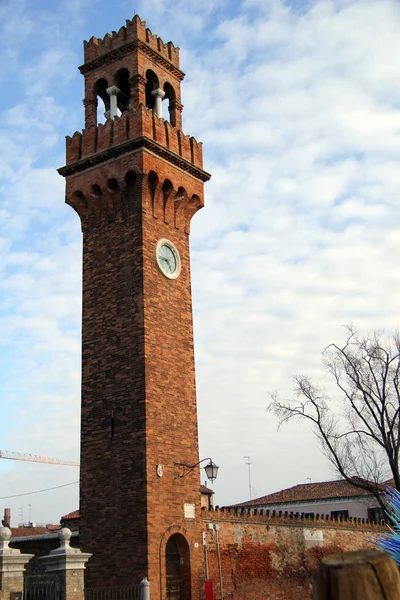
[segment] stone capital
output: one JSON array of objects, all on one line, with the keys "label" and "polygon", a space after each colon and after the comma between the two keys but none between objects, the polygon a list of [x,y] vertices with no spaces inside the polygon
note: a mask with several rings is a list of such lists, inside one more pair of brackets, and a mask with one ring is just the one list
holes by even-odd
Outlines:
[{"label": "stone capital", "polygon": [[109,96],[117,96],[120,91],[120,89],[116,86],[114,85],[107,88],[106,91]]},{"label": "stone capital", "polygon": [[159,88],[157,88],[151,92],[151,95],[155,97],[156,98],[161,98],[161,101],[165,96],[165,92]]},{"label": "stone capital", "polygon": [[21,551],[17,549],[13,549],[9,547],[9,543],[11,536],[11,530],[7,527],[0,527],[0,571],[1,579],[15,577],[22,574],[25,566],[33,556],[32,554],[21,554]]},{"label": "stone capital", "polygon": [[68,528],[63,528],[57,533],[60,540],[60,544],[59,548],[52,550],[47,556],[41,557],[38,559],[48,572],[76,570],[84,570],[86,562],[87,562],[93,554],[80,552],[80,549],[70,547],[70,540],[72,533]]}]

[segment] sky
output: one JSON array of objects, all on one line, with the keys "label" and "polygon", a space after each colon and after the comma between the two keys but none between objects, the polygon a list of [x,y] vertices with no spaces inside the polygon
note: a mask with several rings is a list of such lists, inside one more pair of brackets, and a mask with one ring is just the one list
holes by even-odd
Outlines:
[{"label": "sky", "polygon": [[[363,334],[378,328],[390,332],[399,328],[400,282],[400,82],[400,3],[396,0],[120,0],[111,6],[107,0],[0,0],[0,441],[0,449],[79,461],[81,282],[81,233],[77,215],[64,202],[64,182],[55,169],[65,164],[65,136],[83,128],[83,79],[77,68],[83,61],[83,40],[119,29],[136,11],[165,42],[171,40],[181,48],[181,67],[186,74],[182,87],[184,132],[203,142],[204,168],[213,175],[205,187],[205,206],[192,221],[191,250],[200,458],[211,456],[221,469],[214,485],[216,504],[223,505],[249,500],[247,456],[251,458],[251,491],[253,498],[301,483],[336,478],[306,424],[291,424],[278,431],[276,418],[265,410],[275,389],[283,399],[292,395],[294,374],[307,374],[336,393],[322,368],[321,353],[328,343],[345,341],[343,325],[354,322]],[[78,508],[78,468],[0,460],[0,512],[11,506],[12,522],[57,523],[62,515]]]}]

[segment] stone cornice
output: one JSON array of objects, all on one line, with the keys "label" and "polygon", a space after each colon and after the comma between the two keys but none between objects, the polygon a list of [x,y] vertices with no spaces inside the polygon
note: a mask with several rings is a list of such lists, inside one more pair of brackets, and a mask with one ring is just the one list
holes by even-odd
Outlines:
[{"label": "stone cornice", "polygon": [[176,76],[179,80],[183,80],[185,73],[172,64],[172,63],[152,49],[149,45],[140,40],[136,40],[132,42],[119,47],[99,56],[93,60],[80,66],[79,69],[83,75],[100,67],[123,57],[137,49],[147,55],[154,61]]},{"label": "stone cornice", "polygon": [[95,153],[58,169],[58,173],[64,177],[68,177],[84,171],[88,169],[101,164],[107,162],[120,156],[142,148],[146,149],[192,175],[194,177],[204,182],[208,181],[211,175],[187,160],[146,136],[140,136],[116,146],[111,147],[103,151]]}]

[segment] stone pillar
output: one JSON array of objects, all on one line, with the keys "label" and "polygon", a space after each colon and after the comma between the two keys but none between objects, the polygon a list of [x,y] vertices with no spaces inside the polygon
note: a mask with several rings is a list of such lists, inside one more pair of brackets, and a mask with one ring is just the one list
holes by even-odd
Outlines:
[{"label": "stone pillar", "polygon": [[117,105],[117,96],[120,91],[120,89],[116,86],[110,86],[112,87],[108,87],[106,91],[110,98],[110,104],[109,119],[110,117],[113,121],[117,115],[118,110]]},{"label": "stone pillar", "polygon": [[62,580],[62,594],[59,600],[84,600],[84,575],[85,565],[92,555],[89,553],[82,553],[79,549],[70,547],[70,540],[72,533],[68,528],[63,528],[57,533],[60,540],[60,547],[51,551],[49,555],[38,559],[48,572],[58,572]]},{"label": "stone pillar", "polygon": [[21,554],[21,550],[9,548],[9,541],[11,537],[11,530],[7,527],[0,527],[0,600],[12,600],[16,592],[22,595],[24,578],[24,567],[34,555],[29,554]]},{"label": "stone pillar", "polygon": [[157,117],[162,118],[162,101],[165,96],[165,92],[159,88],[157,89],[152,91],[151,93],[154,98],[155,98],[155,102],[154,111],[157,116]]}]

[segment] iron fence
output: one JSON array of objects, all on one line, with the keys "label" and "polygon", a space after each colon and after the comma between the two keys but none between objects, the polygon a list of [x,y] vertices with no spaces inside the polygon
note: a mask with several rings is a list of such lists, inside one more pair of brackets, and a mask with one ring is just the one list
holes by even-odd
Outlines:
[{"label": "iron fence", "polygon": [[143,600],[142,588],[141,584],[133,584],[129,585],[102,587],[85,588],[85,600]]},{"label": "iron fence", "polygon": [[40,569],[37,569],[25,575],[24,582],[24,589],[23,600],[61,600],[63,593],[63,580],[59,574],[45,572]]}]

